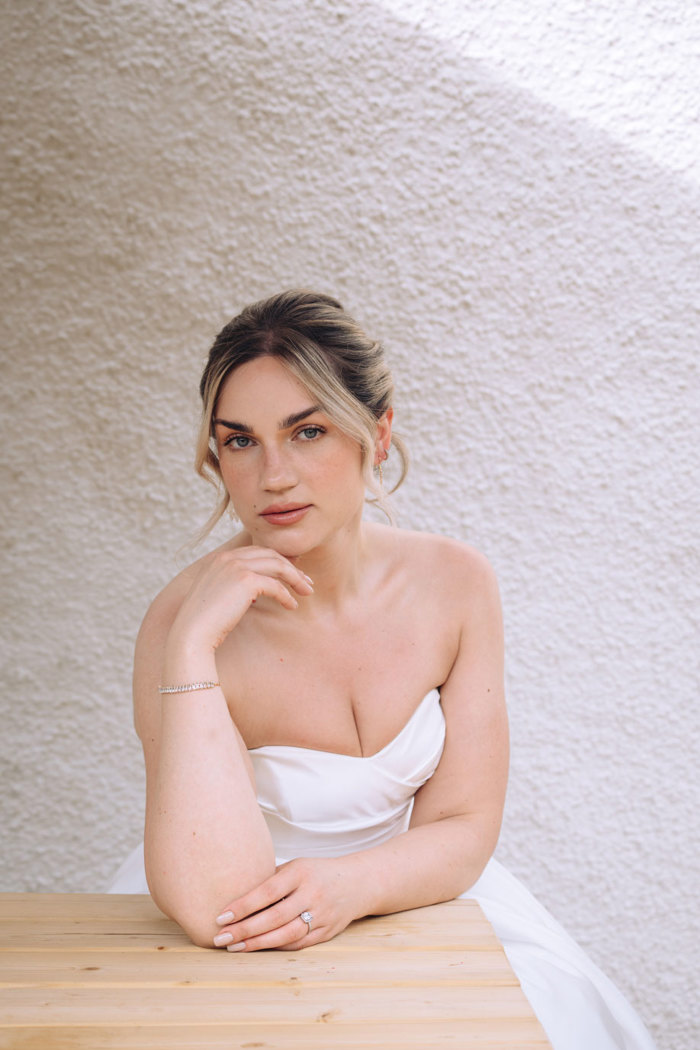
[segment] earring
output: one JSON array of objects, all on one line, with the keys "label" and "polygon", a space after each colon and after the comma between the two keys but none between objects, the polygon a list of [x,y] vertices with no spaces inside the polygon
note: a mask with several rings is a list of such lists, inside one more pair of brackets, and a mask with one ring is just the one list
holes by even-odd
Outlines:
[{"label": "earring", "polygon": [[388,458],[389,449],[381,447],[381,452],[383,452],[383,456],[379,460],[377,464],[377,470],[378,470],[380,486],[383,486],[383,474],[382,463],[386,461]]}]

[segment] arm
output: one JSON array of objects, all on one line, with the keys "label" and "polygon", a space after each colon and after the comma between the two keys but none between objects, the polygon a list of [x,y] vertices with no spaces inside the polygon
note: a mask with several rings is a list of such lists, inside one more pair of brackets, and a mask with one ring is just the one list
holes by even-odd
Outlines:
[{"label": "arm", "polygon": [[409,832],[380,847],[388,856],[378,865],[372,895],[372,913],[382,913],[453,898],[475,883],[496,847],[501,824],[508,774],[508,729],[503,680],[503,626],[496,578],[486,559],[470,551],[468,576],[463,585],[469,598],[464,604],[459,647],[452,669],[441,690],[441,701],[447,724],[445,747],[435,775],[417,792]]},{"label": "arm", "polygon": [[291,610],[297,604],[289,589],[305,594],[312,590],[301,573],[277,553],[250,547],[208,555],[195,569],[179,576],[154,603],[144,621],[137,641],[134,678],[135,724],[143,745],[147,778],[145,857],[149,888],[158,906],[183,927],[196,944],[211,945],[217,930],[215,918],[233,891],[244,893],[274,872],[274,850],[256,800],[253,779],[247,752],[220,688],[160,696],[158,685],[217,680],[215,649],[260,595],[269,595]]},{"label": "arm", "polygon": [[[236,946],[251,950],[267,947],[300,947],[333,937],[352,920],[368,914],[389,913],[453,898],[476,881],[494,850],[499,833],[507,781],[508,733],[503,684],[503,650],[501,612],[496,581],[490,566],[478,553],[454,545],[444,578],[448,617],[456,617],[460,628],[459,644],[452,667],[440,693],[447,726],[445,748],[437,770],[416,795],[409,831],[382,845],[337,859],[291,861],[250,893],[232,901],[228,908],[240,920],[225,926]],[[312,932],[304,936],[303,924],[290,921],[306,908],[315,916]]]}]

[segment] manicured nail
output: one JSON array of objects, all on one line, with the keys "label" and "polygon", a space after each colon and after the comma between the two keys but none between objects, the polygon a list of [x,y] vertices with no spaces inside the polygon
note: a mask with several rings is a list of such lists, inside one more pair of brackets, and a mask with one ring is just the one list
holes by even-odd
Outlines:
[{"label": "manicured nail", "polygon": [[233,936],[230,932],[226,932],[215,936],[213,943],[218,947],[231,944],[233,941]]},{"label": "manicured nail", "polygon": [[246,946],[246,942],[239,942],[235,944],[228,945],[226,950],[230,952],[236,952],[244,950]]},{"label": "manicured nail", "polygon": [[219,915],[215,920],[217,924],[221,925],[225,925],[233,921],[235,917],[233,911],[227,911]]},{"label": "manicured nail", "polygon": [[304,574],[303,574],[305,579],[309,584],[309,585],[313,587],[314,586],[313,581],[308,575]]}]

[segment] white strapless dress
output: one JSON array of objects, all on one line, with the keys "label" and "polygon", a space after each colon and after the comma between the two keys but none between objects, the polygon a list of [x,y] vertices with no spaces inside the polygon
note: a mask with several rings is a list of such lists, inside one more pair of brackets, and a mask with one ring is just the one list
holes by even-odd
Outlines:
[{"label": "white strapless dress", "polygon": [[[274,841],[278,864],[296,857],[331,857],[373,847],[408,829],[414,793],[435,771],[444,746],[445,726],[438,690],[429,692],[399,734],[382,750],[371,757],[357,757],[291,746],[272,745],[251,750],[259,803]],[[654,1044],[637,1014],[620,992],[528,890],[493,858],[477,882],[462,897],[476,899],[494,928],[525,993],[555,1050],[654,1050]],[[123,864],[109,889],[116,893],[148,893],[141,845]]]}]

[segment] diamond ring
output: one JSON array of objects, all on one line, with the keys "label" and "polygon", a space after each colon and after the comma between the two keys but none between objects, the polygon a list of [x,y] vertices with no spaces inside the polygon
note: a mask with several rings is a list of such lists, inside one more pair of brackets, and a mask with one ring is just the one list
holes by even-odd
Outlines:
[{"label": "diamond ring", "polygon": [[311,931],[311,923],[313,919],[313,915],[307,910],[301,912],[299,917],[306,923],[307,927],[307,932],[310,933]]}]

